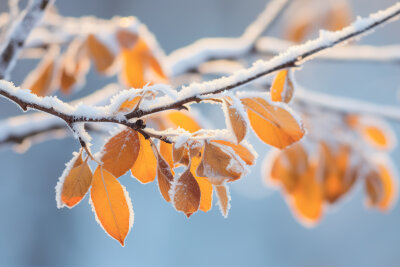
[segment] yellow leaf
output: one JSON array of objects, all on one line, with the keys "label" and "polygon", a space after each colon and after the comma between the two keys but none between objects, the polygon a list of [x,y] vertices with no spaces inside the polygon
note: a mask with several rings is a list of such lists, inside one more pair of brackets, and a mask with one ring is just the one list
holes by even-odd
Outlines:
[{"label": "yellow leaf", "polygon": [[140,147],[139,137],[137,132],[128,128],[115,135],[105,144],[101,160],[104,168],[118,178],[127,172],[134,164],[139,155]]},{"label": "yellow leaf", "polygon": [[281,103],[278,107],[262,98],[256,97],[254,98],[246,98],[242,99],[242,103],[246,106],[250,123],[257,136],[265,143],[281,149],[290,145],[300,140],[304,134],[304,130],[301,124],[290,111],[284,108]]},{"label": "yellow leaf", "polygon": [[157,168],[157,160],[152,149],[150,141],[145,139],[143,135],[139,134],[140,148],[139,153],[135,162],[131,170],[132,175],[138,180],[142,183],[148,183],[154,181],[156,176]]},{"label": "yellow leaf", "polygon": [[124,246],[124,241],[133,223],[133,212],[130,199],[125,189],[111,173],[99,166],[98,166],[94,173],[91,194],[91,200],[97,220],[103,228],[110,236],[119,241],[122,246]]},{"label": "yellow leaf", "polygon": [[231,147],[238,156],[248,165],[253,165],[255,162],[255,155],[251,152],[244,146],[240,144],[235,144],[227,141],[221,140],[214,140],[210,141],[213,142],[218,143],[222,145]]}]

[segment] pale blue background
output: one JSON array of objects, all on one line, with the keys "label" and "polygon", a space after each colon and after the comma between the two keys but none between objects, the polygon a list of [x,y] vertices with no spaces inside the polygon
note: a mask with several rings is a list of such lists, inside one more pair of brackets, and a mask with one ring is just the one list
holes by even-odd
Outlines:
[{"label": "pale blue background", "polygon": [[[293,217],[280,193],[264,188],[260,180],[261,161],[268,148],[252,137],[252,141],[261,156],[251,174],[232,186],[232,207],[228,219],[224,219],[216,206],[207,214],[200,212],[189,219],[177,212],[161,198],[156,184],[142,185],[127,176],[120,179],[130,192],[135,212],[135,224],[127,239],[125,248],[107,236],[97,224],[86,198],[77,208],[57,210],[54,198],[54,186],[73,150],[78,148],[77,142],[70,138],[63,140],[54,140],[33,147],[24,154],[18,154],[11,150],[0,150],[0,266],[240,266],[400,266],[400,217],[398,205],[388,214],[368,210],[364,208],[361,188],[326,215],[320,225],[312,229],[303,228]],[[92,14],[108,19],[114,15],[135,15],[141,19],[157,37],[167,53],[203,37],[222,36],[238,36],[263,8],[266,1],[256,0],[142,0],[120,1],[94,0],[61,0],[57,2],[61,14],[76,16]],[[398,105],[397,92],[400,80],[400,64],[376,64],[309,62],[298,74],[298,82],[310,89],[327,92],[334,95],[345,95],[385,104]],[[387,44],[400,44],[400,23],[396,22],[377,30],[374,34],[363,39],[362,43],[382,45]],[[357,15],[364,15],[393,4],[395,0],[352,0],[352,5]],[[0,98],[0,118],[20,114],[19,108]],[[32,63],[19,64],[12,78],[19,83]],[[106,79],[92,74],[89,79],[90,88],[99,88]],[[0,0],[0,9],[5,11],[7,0]],[[393,154],[396,165],[400,162],[397,149]]]}]

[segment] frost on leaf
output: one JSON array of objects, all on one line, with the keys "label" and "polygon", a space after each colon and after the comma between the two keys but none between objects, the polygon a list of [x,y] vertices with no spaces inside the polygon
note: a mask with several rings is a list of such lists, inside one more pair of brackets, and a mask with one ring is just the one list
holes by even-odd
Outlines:
[{"label": "frost on leaf", "polygon": [[82,159],[82,150],[80,153],[76,153],[69,163],[67,164],[65,169],[57,184],[56,189],[56,193],[57,207],[61,208],[65,206],[71,208],[78,204],[84,197],[88,191],[92,181],[92,172],[89,166],[88,167],[87,158],[84,162]]},{"label": "frost on leaf", "polygon": [[233,151],[221,145],[211,142],[206,142],[205,144],[204,151],[201,162],[197,168],[196,175],[203,177],[207,177],[211,183],[216,184],[220,184],[226,180],[232,181],[238,179],[242,176],[245,171],[243,164],[245,164],[241,160]]},{"label": "frost on leaf", "polygon": [[265,99],[258,97],[246,98],[241,99],[247,111],[251,126],[258,137],[265,143],[281,149],[286,147],[300,140],[304,134],[304,130],[301,123],[283,103],[270,103]]},{"label": "frost on leaf", "polygon": [[245,119],[239,111],[235,105],[233,105],[232,100],[231,98],[226,98],[224,102],[226,106],[227,112],[226,116],[227,116],[228,127],[232,130],[236,138],[237,142],[238,143],[239,143],[245,138],[247,131],[247,124]]},{"label": "frost on leaf", "polygon": [[94,173],[91,191],[91,203],[97,219],[99,223],[108,234],[119,242],[123,246],[126,237],[133,224],[133,212],[130,199],[125,189],[111,173],[99,166],[98,166]]},{"label": "frost on leaf", "polygon": [[230,209],[230,196],[228,188],[228,186],[224,183],[220,185],[214,185],[215,190],[218,198],[218,202],[222,215],[226,218],[227,218],[229,209]]},{"label": "frost on leaf", "polygon": [[148,183],[154,181],[156,176],[157,168],[157,160],[152,148],[150,141],[145,139],[142,134],[138,134],[140,145],[139,153],[135,162],[131,169],[131,174],[138,180],[142,183]]},{"label": "frost on leaf", "polygon": [[140,152],[140,144],[139,137],[137,132],[131,129],[127,128],[110,138],[103,148],[102,156],[101,160],[105,169],[111,173],[116,177],[119,177],[126,173],[134,164]]},{"label": "frost on leaf", "polygon": [[201,195],[200,188],[196,180],[189,169],[186,169],[179,177],[175,178],[170,192],[170,196],[173,202],[174,207],[179,211],[181,211],[186,214],[187,217],[189,217],[199,209]]},{"label": "frost on leaf", "polygon": [[176,127],[180,127],[185,130],[192,133],[197,131],[201,129],[201,128],[198,122],[191,116],[189,112],[181,111],[169,111],[164,114],[166,118],[172,125]]}]

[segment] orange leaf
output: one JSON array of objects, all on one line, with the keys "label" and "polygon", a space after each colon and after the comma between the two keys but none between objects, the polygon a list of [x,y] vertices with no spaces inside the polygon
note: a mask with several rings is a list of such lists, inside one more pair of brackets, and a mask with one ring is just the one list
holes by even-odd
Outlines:
[{"label": "orange leaf", "polygon": [[309,17],[306,15],[302,15],[302,16],[292,20],[290,25],[287,27],[286,34],[285,34],[287,39],[294,42],[301,42],[307,35],[310,31],[312,27],[313,23],[313,17]]},{"label": "orange leaf", "polygon": [[237,141],[237,143],[239,143],[245,138],[247,131],[247,124],[245,120],[236,108],[227,101],[225,101],[225,103],[227,107],[228,114],[228,118],[227,118],[230,125],[230,127],[234,133]]},{"label": "orange leaf", "polygon": [[131,169],[131,172],[134,177],[142,183],[148,183],[154,181],[156,176],[157,168],[157,160],[152,148],[150,141],[145,139],[143,135],[139,134],[140,148],[136,161]]},{"label": "orange leaf", "polygon": [[173,199],[173,203],[176,210],[181,211],[186,214],[187,217],[189,217],[199,209],[201,195],[200,188],[196,180],[191,173],[189,168],[181,176],[174,181],[172,191],[171,198]]},{"label": "orange leaf", "polygon": [[65,178],[62,188],[61,195],[61,199],[62,203],[71,208],[78,204],[81,201],[88,191],[90,186],[91,186],[93,174],[86,160],[83,162],[80,155],[79,157],[75,162],[73,167]]},{"label": "orange leaf", "polygon": [[97,70],[101,73],[106,73],[109,68],[113,65],[115,58],[115,56],[109,48],[104,44],[93,34],[89,34],[87,38],[87,45],[89,54],[93,61]]},{"label": "orange leaf", "polygon": [[388,166],[383,162],[377,162],[377,170],[372,170],[367,174],[365,179],[365,183],[368,199],[368,204],[376,207],[383,211],[390,209],[393,205],[397,197],[397,193],[396,189],[397,185],[396,183],[397,179],[395,178],[394,174]]},{"label": "orange leaf", "polygon": [[384,128],[381,128],[377,125],[364,125],[361,130],[362,135],[365,141],[366,141],[373,146],[380,149],[389,149],[395,145],[393,145],[394,141],[394,138],[390,132],[385,130]]},{"label": "orange leaf", "polygon": [[293,192],[292,194],[293,200],[293,212],[297,215],[299,220],[307,226],[311,226],[320,220],[323,210],[323,194],[322,189],[320,183],[316,179],[316,168],[315,164],[312,164],[305,173],[300,176],[299,184]]},{"label": "orange leaf", "polygon": [[221,140],[212,140],[212,142],[219,143],[219,144],[231,147],[238,156],[248,165],[253,165],[255,162],[255,155],[251,152],[244,146],[240,144],[235,144],[227,141]]},{"label": "orange leaf", "polygon": [[342,29],[351,23],[351,14],[350,9],[348,5],[345,1],[335,1],[333,6],[329,9],[328,13],[325,16],[325,20],[326,28],[331,31],[337,31]]},{"label": "orange leaf", "polygon": [[230,197],[228,188],[226,184],[222,184],[220,185],[216,185],[214,186],[218,199],[221,212],[224,217],[227,218],[229,209],[230,209]]},{"label": "orange leaf", "polygon": [[201,161],[201,157],[193,157],[192,160],[190,169],[199,186],[201,194],[200,202],[200,206],[199,209],[205,212],[207,212],[211,209],[212,205],[212,196],[213,190],[212,185],[208,180],[208,179],[203,177],[199,177],[195,174],[198,167]]},{"label": "orange leaf", "polygon": [[131,205],[131,201],[125,189],[111,173],[99,166],[96,170],[93,177],[93,182],[91,192],[91,201],[97,220],[103,228],[110,236],[119,241],[122,246],[124,246],[124,241],[131,227],[132,227],[134,214]]},{"label": "orange leaf", "polygon": [[112,137],[105,145],[103,149],[103,154],[101,159],[104,168],[118,178],[127,172],[134,164],[139,155],[140,147],[139,137],[137,132],[131,129],[127,128]]},{"label": "orange leaf", "polygon": [[173,165],[174,166],[173,158],[172,156],[173,144],[171,144],[164,142],[160,142],[160,153],[164,159],[172,169]]},{"label": "orange leaf", "polygon": [[270,90],[271,98],[272,101],[289,103],[292,98],[294,90],[293,82],[291,80],[288,74],[289,74],[288,70],[283,70],[279,72],[278,72],[273,82]]},{"label": "orange leaf", "polygon": [[135,110],[140,101],[142,97],[143,96],[137,96],[133,98],[134,99],[124,101],[119,108],[119,112],[129,112]]},{"label": "orange leaf", "polygon": [[276,106],[273,104],[268,102],[262,98],[257,97],[253,98],[245,98],[241,100],[247,109],[250,123],[253,129],[257,135],[263,142],[281,149],[290,145],[300,140],[304,134],[304,130],[301,124],[289,110],[285,109],[283,105]]},{"label": "orange leaf", "polygon": [[181,111],[170,111],[165,113],[166,118],[176,127],[180,127],[185,130],[192,133],[197,131],[201,129],[200,125],[198,124],[194,118],[190,116],[189,112]]},{"label": "orange leaf", "polygon": [[39,96],[43,96],[48,95],[52,87],[54,78],[55,70],[55,62],[58,56],[58,49],[53,49],[43,58],[36,68],[36,69],[29,73],[28,77],[24,81],[21,87],[26,88],[31,90],[31,92]]}]

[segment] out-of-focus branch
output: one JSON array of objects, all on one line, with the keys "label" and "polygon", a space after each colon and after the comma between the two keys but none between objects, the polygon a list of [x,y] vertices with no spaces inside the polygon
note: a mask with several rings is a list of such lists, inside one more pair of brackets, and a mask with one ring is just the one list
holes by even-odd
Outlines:
[{"label": "out-of-focus branch", "polygon": [[[317,59],[322,60],[349,61],[362,61],[377,62],[400,63],[400,46],[396,45],[382,46],[356,45],[348,45],[350,46],[338,47],[333,50],[328,50],[320,54]],[[272,37],[260,37],[256,43],[254,52],[269,55],[276,55],[285,51],[296,44],[292,42]]]},{"label": "out-of-focus branch", "polygon": [[22,15],[20,19],[16,21],[9,31],[3,44],[0,48],[0,79],[6,78],[11,70],[14,66],[20,52],[27,38],[36,25],[40,20],[43,16],[44,12],[49,5],[53,0],[31,0],[27,8]]},{"label": "out-of-focus branch", "polygon": [[285,8],[292,0],[272,0],[267,5],[264,10],[253,23],[248,26],[241,37],[237,38],[208,38],[199,40],[188,46],[179,49],[171,53],[167,58],[167,65],[169,66],[172,76],[176,76],[196,67],[202,63],[211,59],[223,59],[236,57],[248,53],[254,46],[256,40],[266,31],[267,31],[282,13]]},{"label": "out-of-focus branch", "polygon": [[348,41],[367,33],[372,29],[388,21],[397,17],[400,13],[400,2],[387,9],[372,14],[367,18],[360,18],[354,23],[340,31],[332,32],[321,32],[320,37],[304,44],[292,47],[285,52],[267,61],[260,60],[254,63],[250,68],[237,72],[230,76],[214,80],[201,83],[196,83],[182,88],[177,99],[169,102],[165,101],[147,109],[140,109],[132,112],[126,115],[128,119],[141,117],[147,115],[171,109],[178,109],[186,104],[193,102],[200,102],[205,95],[217,94],[227,90],[231,90],[251,82],[259,78],[276,71],[287,68],[296,67],[306,61],[313,57],[318,53],[327,49]]}]

